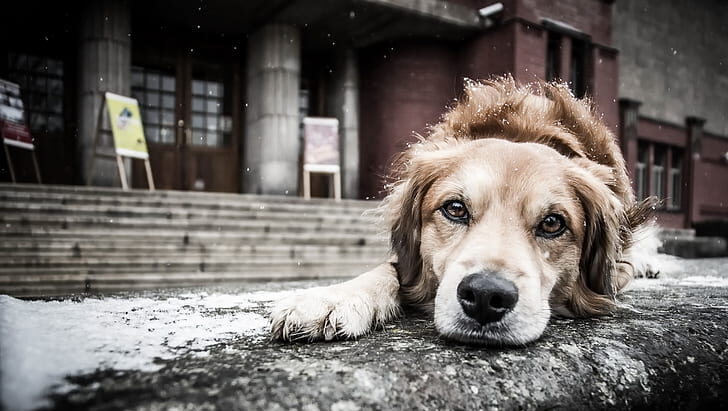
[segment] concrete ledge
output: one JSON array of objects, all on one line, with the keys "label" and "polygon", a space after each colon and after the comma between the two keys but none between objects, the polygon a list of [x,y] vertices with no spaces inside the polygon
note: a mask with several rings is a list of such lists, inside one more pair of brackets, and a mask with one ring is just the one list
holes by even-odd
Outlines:
[{"label": "concrete ledge", "polygon": [[666,258],[668,266],[660,279],[639,279],[622,298],[624,305],[613,317],[587,320],[553,320],[540,340],[525,347],[503,348],[469,346],[441,340],[428,317],[410,315],[357,341],[311,344],[282,344],[268,340],[266,314],[271,301],[289,289],[326,284],[330,281],[250,284],[199,289],[116,294],[105,298],[66,299],[61,302],[29,302],[0,296],[0,368],[3,405],[9,409],[136,409],[143,410],[182,409],[271,410],[464,409],[717,409],[728,400],[728,326],[728,259],[682,260]]},{"label": "concrete ledge", "polygon": [[718,237],[696,237],[692,238],[678,238],[664,239],[659,252],[685,258],[707,258],[728,256],[728,245],[725,238]]},{"label": "concrete ledge", "polygon": [[424,17],[471,29],[476,29],[483,26],[478,15],[476,10],[453,2],[449,2],[438,0],[365,0],[366,3],[397,9]]}]

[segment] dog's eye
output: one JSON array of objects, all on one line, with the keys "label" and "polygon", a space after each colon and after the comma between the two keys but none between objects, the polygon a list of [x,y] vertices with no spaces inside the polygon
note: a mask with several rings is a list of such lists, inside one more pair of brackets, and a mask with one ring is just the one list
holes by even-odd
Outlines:
[{"label": "dog's eye", "polygon": [[560,236],[566,229],[566,224],[563,216],[556,214],[550,214],[545,217],[539,224],[537,228],[537,235],[546,238],[554,238]]},{"label": "dog's eye", "polygon": [[461,202],[457,201],[451,201],[444,204],[441,208],[443,215],[447,218],[455,222],[462,223],[466,223],[469,218],[469,214],[467,209],[465,205]]}]

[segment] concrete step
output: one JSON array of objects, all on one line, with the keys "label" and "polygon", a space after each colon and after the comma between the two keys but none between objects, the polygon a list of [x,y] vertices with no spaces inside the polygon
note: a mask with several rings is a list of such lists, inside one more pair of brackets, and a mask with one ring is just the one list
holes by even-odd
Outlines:
[{"label": "concrete step", "polygon": [[278,210],[267,208],[236,209],[182,208],[171,204],[161,207],[120,205],[70,204],[17,201],[5,201],[0,203],[0,215],[33,213],[51,216],[97,216],[111,218],[155,219],[164,220],[180,220],[184,221],[197,219],[224,220],[248,220],[297,221],[316,223],[341,224],[364,224],[371,225],[379,223],[379,219],[369,213],[356,209],[347,214],[340,213],[328,214],[316,210],[304,213],[284,209]]},{"label": "concrete step", "polygon": [[281,280],[335,278],[348,278],[375,267],[377,263],[358,264],[354,263],[329,263],[312,263],[293,266],[268,266],[269,269],[251,270],[240,270],[225,272],[146,272],[102,274],[86,273],[67,273],[44,275],[35,274],[15,277],[0,275],[0,294],[6,294],[26,297],[91,293],[140,289],[149,289],[175,287],[186,287],[225,282],[242,282],[266,280]]},{"label": "concrete step", "polygon": [[151,193],[141,190],[122,191],[117,189],[91,188],[70,186],[46,186],[46,191],[32,185],[18,185],[16,190],[12,185],[0,184],[0,202],[19,202],[76,205],[101,205],[163,207],[173,207],[187,209],[231,210],[263,210],[301,212],[309,212],[317,214],[333,214],[340,213],[349,214],[355,211],[363,211],[375,208],[379,204],[374,201],[348,200],[337,201],[321,199],[305,200],[299,197],[273,196],[165,191],[158,191]]},{"label": "concrete step", "polygon": [[381,236],[369,233],[360,234],[344,233],[335,233],[324,235],[315,232],[291,233],[277,233],[229,231],[204,231],[160,230],[148,231],[137,229],[115,229],[112,234],[111,230],[95,229],[84,229],[78,230],[41,227],[0,227],[0,236],[11,241],[15,238],[26,240],[30,237],[43,237],[66,241],[92,241],[96,239],[112,239],[118,241],[158,244],[163,243],[167,244],[202,245],[212,247],[221,244],[245,245],[256,244],[300,244],[323,245],[355,245],[364,246],[370,244],[381,245],[387,240]]},{"label": "concrete step", "polygon": [[385,253],[388,249],[386,244],[366,246],[368,247],[340,245],[282,245],[273,244],[253,245],[237,245],[223,244],[212,246],[186,246],[182,244],[148,244],[141,245],[137,242],[128,242],[100,241],[83,243],[78,241],[71,244],[64,242],[57,242],[47,238],[47,242],[28,241],[12,242],[5,244],[0,240],[0,260],[16,258],[61,257],[75,258],[88,257],[102,257],[111,255],[132,258],[151,255],[158,256],[198,255],[203,256],[275,256],[284,255],[291,256],[318,255],[322,256],[379,253]]},{"label": "concrete step", "polygon": [[721,237],[696,237],[692,238],[673,238],[663,241],[659,251],[666,254],[669,254],[685,258],[708,258],[728,256],[728,244],[725,238]]},{"label": "concrete step", "polygon": [[337,204],[343,206],[371,203],[375,200],[362,200],[344,199],[337,201],[327,198],[318,198],[304,199],[295,195],[281,195],[249,194],[214,192],[166,190],[158,190],[151,192],[144,189],[131,189],[125,191],[117,187],[84,186],[74,185],[44,185],[20,183],[16,184],[0,182],[0,193],[5,192],[19,193],[64,194],[92,195],[97,196],[117,196],[147,198],[174,199],[199,199],[203,200],[248,199],[259,201],[269,201],[293,203],[304,203],[318,205],[327,205]]},{"label": "concrete step", "polygon": [[707,258],[728,256],[728,246],[724,237],[696,236],[696,229],[683,229],[661,228],[659,235],[662,244],[659,250],[660,252],[686,258]]},{"label": "concrete step", "polygon": [[197,285],[218,281],[241,281],[249,279],[344,277],[360,273],[386,259],[388,248],[387,239],[375,214],[370,212],[378,204],[371,201],[304,200],[296,197],[198,193],[167,191],[149,192],[142,190],[123,191],[110,188],[0,184],[0,293],[30,295],[172,286]]},{"label": "concrete step", "polygon": [[695,238],[697,232],[693,229],[667,228],[660,228],[658,235],[661,241],[680,240],[689,240]]},{"label": "concrete step", "polygon": [[120,273],[161,272],[230,272],[254,270],[259,271],[276,271],[282,268],[296,268],[301,266],[348,265],[365,266],[378,260],[382,262],[384,256],[354,257],[341,259],[321,258],[286,258],[276,259],[267,257],[244,258],[227,260],[219,259],[198,259],[193,257],[181,256],[175,259],[159,259],[151,257],[132,261],[125,259],[110,258],[105,260],[101,259],[84,259],[80,262],[58,262],[52,265],[36,265],[32,266],[14,265],[7,265],[0,268],[0,279],[6,276],[17,279],[28,276],[37,275],[71,274],[78,273],[100,274],[105,273],[113,274]]},{"label": "concrete step", "polygon": [[275,252],[230,253],[212,252],[156,253],[151,252],[143,253],[100,253],[75,256],[68,252],[62,253],[39,253],[27,252],[8,255],[0,255],[0,272],[19,267],[72,267],[87,268],[99,266],[118,267],[122,268],[130,265],[133,260],[133,265],[154,265],[203,264],[242,264],[285,260],[295,262],[305,261],[309,259],[318,260],[324,258],[350,258],[354,259],[367,258],[379,258],[383,260],[386,253],[386,248],[359,248],[338,249],[334,252],[325,252],[320,250],[316,252],[306,251],[298,251],[281,249]]},{"label": "concrete step", "polygon": [[332,233],[375,234],[379,231],[375,225],[355,222],[344,223],[344,222],[328,223],[294,220],[287,221],[266,219],[267,220],[220,220],[200,218],[185,220],[176,220],[145,218],[116,218],[100,216],[74,215],[46,215],[33,212],[29,212],[21,214],[8,214],[0,216],[0,234],[6,230],[29,229],[35,227],[46,229],[82,229],[89,228],[98,229],[103,228],[114,229],[174,230],[193,231],[239,231],[269,233],[297,233],[314,232],[328,234]]}]

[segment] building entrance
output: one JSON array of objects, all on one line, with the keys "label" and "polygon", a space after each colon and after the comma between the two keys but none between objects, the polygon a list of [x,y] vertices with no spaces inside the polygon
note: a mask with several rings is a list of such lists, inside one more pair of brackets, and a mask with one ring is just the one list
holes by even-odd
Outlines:
[{"label": "building entrance", "polygon": [[[139,101],[150,154],[150,159],[158,188],[165,189],[238,192],[240,185],[239,150],[240,133],[239,78],[236,74],[239,66],[234,62],[217,61],[198,57],[191,53],[180,52],[172,62],[152,64],[143,58],[139,58],[132,67],[131,87],[133,97]],[[145,187],[141,169],[134,169],[134,186]]]}]

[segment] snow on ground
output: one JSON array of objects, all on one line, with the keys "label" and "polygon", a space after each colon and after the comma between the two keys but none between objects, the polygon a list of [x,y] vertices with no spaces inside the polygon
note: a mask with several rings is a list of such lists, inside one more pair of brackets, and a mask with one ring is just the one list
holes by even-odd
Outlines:
[{"label": "snow on ground", "polygon": [[[25,410],[45,405],[44,398],[50,392],[60,392],[74,388],[65,381],[67,375],[78,375],[102,369],[154,371],[161,366],[154,359],[168,359],[185,354],[205,355],[211,345],[242,339],[268,339],[268,323],[261,306],[286,295],[291,291],[268,291],[237,294],[223,291],[217,292],[189,292],[169,297],[118,296],[56,301],[26,301],[0,295],[0,408]],[[700,260],[685,260],[661,255],[661,273],[658,279],[638,279],[632,282],[632,289],[658,289],[671,286],[698,287],[728,287],[728,258]]]},{"label": "snow on ground", "polygon": [[659,268],[660,273],[657,279],[650,279],[642,278],[634,280],[629,284],[628,289],[653,289],[673,286],[696,287],[728,287],[728,258],[696,259],[684,259],[677,257],[666,255],[660,255]]},{"label": "snow on ground", "polygon": [[207,346],[239,338],[267,338],[267,318],[253,311],[260,303],[281,297],[285,292],[260,292],[234,295],[226,294],[188,293],[169,298],[113,297],[57,301],[24,301],[0,294],[0,401],[0,408],[24,410],[45,405],[44,396],[50,391],[61,391],[73,388],[63,381],[65,376],[82,374],[105,368],[120,370],[157,370],[156,358],[168,359],[186,353],[204,355]]},{"label": "snow on ground", "polygon": [[645,279],[643,278],[635,280],[630,284],[629,289],[652,289],[669,287],[673,286],[696,287],[728,287],[728,278],[719,277],[707,275],[698,275],[679,278],[666,278],[662,277],[655,279]]}]

